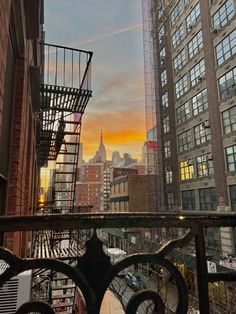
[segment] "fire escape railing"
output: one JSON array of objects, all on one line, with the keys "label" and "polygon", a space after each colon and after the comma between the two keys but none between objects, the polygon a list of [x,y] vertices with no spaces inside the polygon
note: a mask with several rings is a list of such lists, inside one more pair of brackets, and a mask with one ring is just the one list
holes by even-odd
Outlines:
[{"label": "fire escape railing", "polygon": [[[169,214],[165,213],[152,214],[148,213],[94,214],[41,215],[37,216],[13,217],[0,217],[0,232],[35,230],[65,230],[89,229],[97,230],[87,242],[87,250],[83,256],[77,256],[75,267],[56,259],[20,259],[4,248],[0,248],[0,260],[4,260],[8,265],[4,273],[0,275],[0,284],[2,284],[17,274],[28,269],[46,269],[63,273],[71,279],[79,289],[81,297],[85,304],[88,313],[99,313],[103,297],[109,286],[123,269],[130,269],[131,265],[135,265],[134,270],[139,263],[148,263],[155,264],[169,272],[173,280],[172,289],[175,285],[176,299],[175,313],[188,313],[189,303],[188,288],[182,274],[178,268],[178,266],[170,256],[176,249],[180,251],[187,247],[189,251],[189,244],[193,240],[192,246],[196,248],[194,258],[196,262],[197,291],[199,304],[195,307],[201,314],[218,313],[210,310],[208,283],[231,282],[236,282],[236,271],[225,268],[221,271],[209,272],[207,265],[207,254],[205,240],[205,231],[209,228],[228,227],[232,228],[236,226],[236,213],[181,212]],[[96,236],[100,229],[105,230],[109,228],[128,228],[137,230],[137,227],[147,230],[162,228],[175,228],[181,231],[185,230],[182,237],[168,242],[153,253],[147,252],[143,248],[143,252],[126,257],[112,265],[108,257],[103,250],[104,243]],[[153,302],[153,311],[163,314],[167,310],[162,291],[156,291],[147,289],[134,292],[124,307],[125,313],[135,313],[141,303],[148,300]],[[42,302],[33,301],[23,305],[16,313],[27,313],[34,310],[41,313],[54,313],[50,306]],[[159,281],[164,279],[159,277],[160,273],[156,273]],[[222,313],[231,313],[230,311]]]},{"label": "fire escape railing", "polygon": [[[43,42],[39,45],[42,52],[42,76],[40,84],[40,106],[38,128],[38,153],[40,166],[48,168],[51,174],[48,180],[48,186],[44,192],[44,200],[35,210],[36,213],[45,214],[69,214],[75,212],[76,205],[75,200],[76,181],[78,158],[79,154],[82,117],[85,111],[87,105],[92,95],[91,84],[91,63],[93,53],[89,51],[56,45],[48,44]],[[65,260],[70,264],[74,264],[74,257],[78,255],[78,239],[80,236],[77,230],[70,230],[66,228],[62,230],[50,228],[50,230],[38,230],[34,229],[32,236],[32,242],[31,257],[38,258],[45,257],[46,253],[52,257]],[[39,273],[33,273],[33,281],[37,279],[37,283],[33,284],[33,288],[39,288],[34,294],[37,294],[37,298],[47,299],[57,309],[63,308],[61,293],[66,290],[71,296],[71,307],[68,313],[72,313],[72,308],[74,304],[73,297],[75,290],[69,279],[64,276],[58,275],[54,272],[50,271],[43,271]],[[41,293],[42,289],[39,284],[43,284],[50,279],[51,285],[47,288],[47,293]],[[58,290],[59,283],[67,283],[60,285],[65,288]]]}]

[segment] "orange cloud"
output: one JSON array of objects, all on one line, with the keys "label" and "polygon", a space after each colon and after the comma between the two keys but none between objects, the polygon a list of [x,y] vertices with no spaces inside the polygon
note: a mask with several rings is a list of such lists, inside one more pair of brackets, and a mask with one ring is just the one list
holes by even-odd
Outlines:
[{"label": "orange cloud", "polygon": [[104,142],[107,152],[108,158],[111,158],[112,151],[119,151],[122,155],[125,151],[129,153],[135,158],[140,158],[142,146],[145,139],[145,117],[143,112],[122,111],[118,113],[114,112],[114,113],[109,112],[100,114],[92,113],[87,115],[83,118],[82,129],[82,136],[81,141],[84,146],[84,155],[85,159],[93,157],[98,147],[100,139],[100,131],[102,128]]}]

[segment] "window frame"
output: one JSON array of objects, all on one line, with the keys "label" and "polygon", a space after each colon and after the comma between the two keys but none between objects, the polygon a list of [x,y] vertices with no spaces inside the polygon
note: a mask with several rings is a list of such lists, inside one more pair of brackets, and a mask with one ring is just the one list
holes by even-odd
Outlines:
[{"label": "window frame", "polygon": [[[227,169],[227,171],[231,172],[236,171],[236,145],[232,145],[225,147],[225,158]],[[231,148],[232,150],[232,152],[230,153],[228,153]]]},{"label": "window frame", "polygon": [[[236,105],[222,112],[222,122],[223,130],[224,134],[229,134],[235,131],[236,131]],[[235,113],[230,114],[234,109]],[[226,121],[228,121],[228,124],[226,124]],[[226,129],[228,129],[227,133],[226,130]],[[227,117],[226,115],[227,113]]]},{"label": "window frame", "polygon": [[178,99],[186,93],[189,89],[189,84],[188,75],[187,73],[183,75],[175,84],[175,91],[176,99]]},{"label": "window frame", "polygon": [[[214,187],[210,187],[206,188],[203,188],[198,190],[199,194],[199,206],[200,210],[209,211],[213,211],[217,209],[216,200],[216,192]],[[201,207],[204,205],[204,208]]]},{"label": "window frame", "polygon": [[[187,190],[181,191],[181,197],[182,209],[185,210],[195,210],[196,208],[196,199],[195,190],[193,189],[189,190]],[[185,197],[184,199],[184,195],[186,195]],[[187,208],[186,206],[187,204]]]},{"label": "window frame", "polygon": [[[235,29],[225,37],[224,38],[222,41],[217,44],[215,48],[216,62],[218,66],[222,65],[236,53],[236,29]],[[222,60],[221,61],[221,62],[218,61]]]},{"label": "window frame", "polygon": [[189,73],[190,79],[190,83],[191,87],[193,87],[202,81],[202,80],[205,75],[205,64],[204,59],[202,59],[190,69]]},{"label": "window frame", "polygon": [[191,60],[203,47],[203,41],[202,30],[201,30],[188,42],[187,47],[189,60]]},{"label": "window frame", "polygon": [[210,128],[204,128],[202,124],[203,123],[196,125],[194,128],[194,138],[195,146],[199,146],[208,142],[211,140],[211,135]]},{"label": "window frame", "polygon": [[[212,175],[214,175],[214,173],[213,160],[209,158],[210,156],[210,154],[208,153],[196,157],[196,167],[197,177],[204,177]],[[203,169],[204,167],[203,166],[207,167],[204,169]],[[202,166],[202,170],[201,168]]]},{"label": "window frame", "polygon": [[[234,14],[234,7],[233,0],[226,0],[222,5],[215,13],[212,17],[212,23],[213,27],[224,27],[232,18]],[[232,11],[230,11],[227,15],[227,10],[231,5],[232,7]],[[221,19],[222,15],[225,18]],[[220,23],[216,23],[217,19],[219,22]]]},{"label": "window frame", "polygon": [[[218,78],[219,93],[220,95],[221,100],[224,100],[232,96],[236,95],[236,67],[233,68]],[[231,81],[233,83],[230,85]],[[230,76],[231,74],[231,78]]]},{"label": "window frame", "polygon": [[[178,149],[179,153],[181,153],[192,148],[192,133],[191,129],[190,129],[180,133],[177,137],[178,145]],[[182,142],[180,146],[180,141]]]}]

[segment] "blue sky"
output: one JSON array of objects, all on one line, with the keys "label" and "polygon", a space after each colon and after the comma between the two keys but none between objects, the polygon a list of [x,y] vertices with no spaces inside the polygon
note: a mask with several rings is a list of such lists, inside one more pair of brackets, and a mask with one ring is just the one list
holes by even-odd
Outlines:
[{"label": "blue sky", "polygon": [[144,81],[143,74],[143,53],[141,0],[45,0],[45,20],[46,42],[49,43],[63,45],[81,49],[93,51],[92,72],[92,84],[93,96],[89,103],[83,119],[81,140],[84,144],[84,154],[87,159],[92,157],[97,149],[100,137],[100,129],[103,129],[105,145],[110,158],[112,151],[129,152],[135,157],[140,157],[142,145],[145,137]]}]

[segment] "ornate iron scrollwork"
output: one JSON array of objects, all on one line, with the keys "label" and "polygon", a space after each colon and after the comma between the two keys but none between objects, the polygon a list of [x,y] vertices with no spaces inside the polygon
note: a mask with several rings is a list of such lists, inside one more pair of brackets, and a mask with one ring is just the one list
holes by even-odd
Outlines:
[{"label": "ornate iron scrollwork", "polygon": [[25,314],[35,312],[45,314],[53,314],[55,313],[51,307],[50,306],[50,305],[44,302],[40,301],[32,301],[25,303],[17,310],[15,314]]},{"label": "ornate iron scrollwork", "polygon": [[[133,254],[113,265],[110,263],[110,257],[105,254],[103,250],[103,242],[99,240],[95,231],[90,240],[87,241],[87,248],[86,252],[83,256],[78,258],[77,266],[75,267],[58,260],[52,259],[23,259],[19,258],[4,248],[0,248],[0,259],[4,260],[9,266],[0,277],[0,285],[21,272],[30,269],[47,269],[59,272],[64,274],[74,281],[82,293],[86,303],[88,314],[94,314],[99,313],[103,298],[108,288],[112,281],[120,272],[126,268],[139,263],[150,262],[165,268],[175,280],[178,294],[178,300],[176,309],[176,313],[181,314],[187,313],[188,303],[188,297],[187,288],[183,278],[178,268],[171,263],[165,256],[174,248],[187,243],[193,236],[191,231],[181,239],[172,241],[163,247],[158,252],[151,254]],[[131,314],[135,313],[139,305],[146,300],[152,300],[154,304],[154,310],[158,313],[164,313],[165,309],[165,304],[160,296],[157,292],[149,290],[143,290],[134,294],[130,299],[126,308],[126,313]],[[37,308],[37,312],[46,313],[50,314],[55,312],[45,303],[37,301],[32,301],[23,305],[16,313],[18,314],[27,313]]]}]

